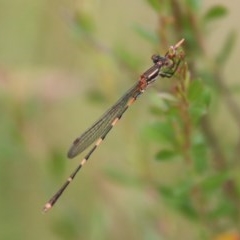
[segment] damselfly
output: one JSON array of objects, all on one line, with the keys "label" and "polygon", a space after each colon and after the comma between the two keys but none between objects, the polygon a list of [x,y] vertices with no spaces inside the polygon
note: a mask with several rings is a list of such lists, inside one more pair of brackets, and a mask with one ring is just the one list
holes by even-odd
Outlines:
[{"label": "damselfly", "polygon": [[120,119],[129,106],[133,104],[138,97],[145,91],[148,86],[155,82],[158,76],[162,77],[166,77],[171,78],[176,71],[182,58],[182,54],[178,52],[178,48],[181,46],[184,41],[184,38],[175,45],[170,47],[168,51],[164,57],[157,55],[152,55],[153,66],[148,69],[140,76],[139,81],[132,86],[114,105],[110,108],[88,129],[79,137],[74,141],[68,153],[68,157],[72,158],[78,155],[95,142],[94,146],[90,150],[87,154],[81,161],[77,167],[68,178],[66,182],[62,186],[44,206],[43,211],[46,212],[53,207],[53,206],[82,167],[85,164],[92,154],[104,139],[110,131]]}]

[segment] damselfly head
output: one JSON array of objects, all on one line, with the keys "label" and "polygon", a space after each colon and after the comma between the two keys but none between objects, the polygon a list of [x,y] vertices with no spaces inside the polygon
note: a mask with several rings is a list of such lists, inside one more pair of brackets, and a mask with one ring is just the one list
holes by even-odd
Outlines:
[{"label": "damselfly head", "polygon": [[154,54],[151,58],[154,64],[158,64],[156,63],[160,62],[162,63],[166,61],[166,58],[156,54]]}]

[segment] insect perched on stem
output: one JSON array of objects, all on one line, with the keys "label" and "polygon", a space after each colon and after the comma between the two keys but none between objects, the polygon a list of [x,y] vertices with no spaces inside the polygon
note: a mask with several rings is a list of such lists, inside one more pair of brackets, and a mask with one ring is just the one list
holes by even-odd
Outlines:
[{"label": "insect perched on stem", "polygon": [[168,51],[165,56],[153,55],[152,57],[153,65],[142,74],[139,79],[122,97],[99,118],[94,124],[83,133],[80,137],[76,138],[68,152],[68,157],[72,158],[78,155],[95,142],[94,146],[90,150],[83,159],[82,159],[77,167],[68,178],[62,186],[45,205],[42,212],[46,212],[53,207],[53,206],[82,167],[85,164],[92,154],[104,139],[110,131],[116,124],[120,119],[129,106],[133,104],[138,97],[145,91],[148,86],[155,82],[158,76],[170,78],[176,71],[182,59],[182,54],[178,52],[179,47],[181,46],[185,39],[181,39],[176,45],[170,47]]}]

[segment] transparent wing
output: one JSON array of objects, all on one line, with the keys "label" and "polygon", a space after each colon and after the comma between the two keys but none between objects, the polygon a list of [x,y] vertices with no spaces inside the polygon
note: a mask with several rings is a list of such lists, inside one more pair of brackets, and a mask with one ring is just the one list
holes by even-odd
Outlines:
[{"label": "transparent wing", "polygon": [[88,129],[80,136],[77,138],[75,140],[70,148],[68,152],[68,158],[72,158],[76,156],[82,152],[89,146],[99,138],[102,136],[104,136],[106,132],[108,132],[110,127],[111,127],[113,121],[118,117],[120,118],[125,111],[126,110],[128,101],[132,98],[136,98],[141,93],[138,88],[138,83],[128,90],[126,94],[123,96],[109,109]]}]

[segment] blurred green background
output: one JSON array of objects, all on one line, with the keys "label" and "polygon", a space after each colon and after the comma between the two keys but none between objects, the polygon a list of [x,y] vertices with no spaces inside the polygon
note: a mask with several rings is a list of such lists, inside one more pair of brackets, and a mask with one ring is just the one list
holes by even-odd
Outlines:
[{"label": "blurred green background", "polygon": [[[166,1],[112,1],[108,0],[42,1],[19,0],[15,1],[0,0],[0,199],[0,239],[36,239],[145,239],[212,239],[226,232],[237,232],[239,225],[239,216],[225,218],[226,210],[218,219],[221,227],[214,225],[215,218],[211,220],[212,226],[208,225],[203,215],[194,219],[184,214],[164,201],[153,183],[170,184],[187,175],[185,162],[180,160],[159,162],[155,160],[155,154],[160,145],[146,135],[146,126],[157,118],[150,112],[150,107],[155,101],[157,92],[162,86],[158,83],[147,91],[127,113],[97,150],[69,188],[50,212],[46,214],[40,213],[44,204],[65,180],[78,163],[82,156],[72,160],[67,160],[66,153],[73,140],[92,123],[136,81],[139,75],[151,65],[150,55],[157,52],[164,54],[169,46],[182,38],[186,38],[184,49],[190,65],[198,56],[190,51],[199,47],[189,44],[192,39],[190,33],[186,31],[177,36],[171,33],[170,41],[162,45],[164,41],[154,33],[164,31],[164,22],[159,30],[159,17],[156,11],[156,2],[165,7],[159,10],[164,15],[174,16],[166,6]],[[221,47],[232,30],[239,34],[239,11],[240,3],[236,1],[215,1],[175,1],[184,7],[196,4],[195,13],[200,19],[213,5],[222,3],[229,13],[211,24],[203,36],[206,54],[204,63],[199,60],[198,65],[206,64],[213,70],[216,65],[212,65],[211,58]],[[232,148],[239,140],[239,123],[230,117],[224,102],[220,103],[215,100],[209,110],[215,132],[220,140],[220,146],[229,158],[229,163],[234,161]],[[238,37],[221,72],[230,90],[234,90],[234,101],[239,103],[239,59],[240,51],[239,38]],[[239,186],[239,164],[226,167],[234,170],[234,181]],[[214,90],[213,97],[217,99],[222,96]],[[195,73],[194,77],[204,79],[203,75]],[[196,175],[195,181],[201,180],[201,175]],[[238,203],[233,206],[240,211]],[[215,200],[211,199],[211,204],[215,205]]]}]

